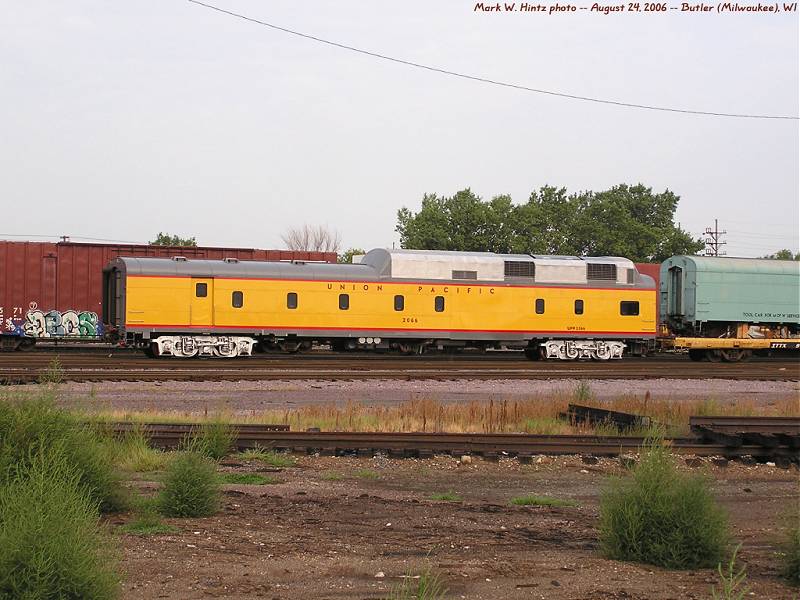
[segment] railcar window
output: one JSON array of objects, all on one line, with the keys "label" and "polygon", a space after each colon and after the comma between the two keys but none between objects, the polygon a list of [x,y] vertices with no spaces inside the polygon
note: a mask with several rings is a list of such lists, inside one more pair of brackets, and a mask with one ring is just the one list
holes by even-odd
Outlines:
[{"label": "railcar window", "polygon": [[545,303],[544,299],[540,298],[539,298],[535,300],[535,313],[538,314],[543,314],[545,311]]},{"label": "railcar window", "polygon": [[288,292],[287,295],[287,309],[297,309],[298,305],[298,294],[294,292]]},{"label": "railcar window", "polygon": [[232,291],[232,306],[235,308],[243,308],[243,291]]},{"label": "railcar window", "polygon": [[207,297],[207,283],[197,283],[196,286],[196,297]]},{"label": "railcar window", "polygon": [[397,311],[403,311],[404,309],[404,296],[402,295],[395,295],[394,298],[394,310]]},{"label": "railcar window", "polygon": [[339,309],[342,310],[348,310],[349,308],[349,294],[339,294]]},{"label": "railcar window", "polygon": [[574,311],[576,315],[582,315],[584,312],[584,301],[581,299],[576,299],[574,303]]},{"label": "railcar window", "polygon": [[620,301],[620,314],[624,316],[639,316],[639,301]]},{"label": "railcar window", "polygon": [[445,308],[445,298],[442,296],[436,296],[435,299],[435,311],[438,312],[443,312]]}]

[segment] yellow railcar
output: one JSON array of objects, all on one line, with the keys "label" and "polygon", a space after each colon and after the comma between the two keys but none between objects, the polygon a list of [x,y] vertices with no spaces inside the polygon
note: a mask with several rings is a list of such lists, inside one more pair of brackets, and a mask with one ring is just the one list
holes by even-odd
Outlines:
[{"label": "yellow railcar", "polygon": [[607,359],[621,357],[623,348],[641,352],[656,335],[655,289],[652,279],[638,273],[630,260],[615,258],[540,257],[524,255],[373,250],[354,265],[344,265],[135,258],[119,258],[105,272],[105,322],[112,324],[130,344],[149,345],[156,354],[179,356],[211,355],[229,357],[250,354],[256,345],[293,349],[316,342],[328,342],[337,347],[393,349],[411,353],[432,346],[525,347],[530,355],[567,359],[584,358]]}]

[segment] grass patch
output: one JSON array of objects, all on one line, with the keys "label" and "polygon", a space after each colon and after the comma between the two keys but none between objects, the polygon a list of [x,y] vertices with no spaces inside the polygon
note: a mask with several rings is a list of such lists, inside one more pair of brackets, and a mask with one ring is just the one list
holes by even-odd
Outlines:
[{"label": "grass patch", "polygon": [[296,459],[290,455],[262,448],[256,447],[240,452],[237,457],[244,460],[257,460],[274,467],[285,468],[296,466]]},{"label": "grass patch", "polygon": [[98,527],[98,501],[95,494],[83,481],[82,475],[63,441],[57,444],[42,444],[29,449],[25,460],[0,488],[0,598],[36,599],[41,598],[87,598],[95,600],[111,599],[118,596],[118,577],[115,572],[116,554],[105,531]]},{"label": "grass patch", "polygon": [[277,478],[253,473],[225,473],[220,474],[220,478],[223,483],[230,484],[257,485],[263,485],[280,483]]},{"label": "grass patch", "polygon": [[344,479],[344,476],[340,473],[333,471],[326,471],[321,474],[321,479],[329,481],[338,481]]},{"label": "grass patch", "polygon": [[537,506],[560,507],[566,507],[577,506],[576,502],[570,500],[566,500],[544,496],[534,495],[527,495],[523,496],[515,497],[510,500],[510,504],[518,506]]},{"label": "grass patch", "polygon": [[431,494],[430,499],[436,501],[458,502],[462,501],[462,497],[452,491],[447,491],[449,492]]},{"label": "grass patch", "polygon": [[800,587],[800,515],[796,514],[794,522],[789,528],[783,550],[782,555],[782,574],[792,585]]},{"label": "grass patch", "polygon": [[179,529],[163,522],[157,513],[151,511],[147,511],[137,516],[134,520],[118,528],[121,532],[132,535],[141,536],[167,535],[168,534],[179,533]]},{"label": "grass patch", "polygon": [[213,514],[219,506],[220,486],[214,464],[207,458],[195,453],[184,452],[171,461],[165,475],[164,484],[160,492],[158,501],[160,510],[164,515],[172,517],[201,517]]},{"label": "grass patch", "polygon": [[201,455],[216,461],[220,460],[229,454],[237,437],[237,430],[226,422],[220,419],[216,419],[203,424],[200,430],[186,438],[181,445],[181,449],[187,452]]},{"label": "grass patch", "polygon": [[104,512],[119,510],[127,506],[127,495],[114,468],[115,443],[111,436],[104,433],[101,427],[88,425],[80,421],[78,416],[56,407],[51,395],[44,393],[36,398],[0,398],[0,487],[15,476],[18,471],[27,469],[37,452],[57,449],[79,478],[79,483]]},{"label": "grass patch", "polygon": [[728,541],[727,519],[725,514],[712,495],[707,477],[679,472],[668,450],[661,440],[652,440],[642,450],[641,459],[627,477],[612,478],[600,498],[600,539],[603,552],[612,559],[647,563],[672,569],[686,569],[717,566],[723,559]]},{"label": "grass patch", "polygon": [[441,576],[428,569],[419,575],[406,574],[403,581],[392,589],[385,600],[443,600],[448,591]]},{"label": "grass patch", "polygon": [[371,469],[360,469],[354,472],[354,474],[357,477],[361,479],[372,480],[376,480],[380,478],[380,474],[376,471]]}]

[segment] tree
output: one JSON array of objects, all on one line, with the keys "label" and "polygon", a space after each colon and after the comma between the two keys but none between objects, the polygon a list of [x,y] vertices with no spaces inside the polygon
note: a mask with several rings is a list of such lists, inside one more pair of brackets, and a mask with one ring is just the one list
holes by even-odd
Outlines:
[{"label": "tree", "polygon": [[773,254],[760,257],[766,259],[789,260],[800,261],[800,253],[794,255],[791,250],[787,249],[782,249]]},{"label": "tree", "polygon": [[340,234],[336,231],[322,225],[316,226],[303,225],[302,227],[288,229],[281,237],[289,250],[300,251],[333,252],[338,252],[341,242]]},{"label": "tree", "polygon": [[165,233],[159,232],[155,240],[148,242],[149,245],[166,246],[197,247],[197,242],[195,237],[187,238],[182,238],[176,235],[172,235]]},{"label": "tree", "polygon": [[364,250],[360,248],[350,248],[338,255],[337,262],[341,264],[351,264],[354,256],[366,254]]},{"label": "tree", "polygon": [[509,253],[624,256],[638,262],[659,262],[675,254],[693,254],[704,247],[703,241],[694,239],[672,222],[680,198],[669,190],[654,194],[652,189],[640,184],[635,186],[619,185],[602,192],[588,191],[568,194],[566,189],[546,186],[532,192],[526,204],[514,205],[508,195],[496,196],[486,203],[467,188],[448,198],[426,193],[419,212],[415,213],[406,208],[399,209],[397,229],[403,248],[479,251]]}]

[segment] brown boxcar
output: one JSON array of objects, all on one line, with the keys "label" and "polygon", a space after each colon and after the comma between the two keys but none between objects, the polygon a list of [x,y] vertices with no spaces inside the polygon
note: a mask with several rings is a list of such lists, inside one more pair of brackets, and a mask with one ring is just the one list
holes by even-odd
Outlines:
[{"label": "brown boxcar", "polygon": [[336,262],[337,253],[309,252],[242,248],[194,247],[177,247],[117,244],[91,244],[67,242],[0,241],[0,341],[6,348],[13,348],[26,338],[100,339],[104,331],[103,324],[98,316],[102,314],[102,270],[109,262],[118,257],[162,257],[183,256],[191,258],[285,261],[292,260]]}]

